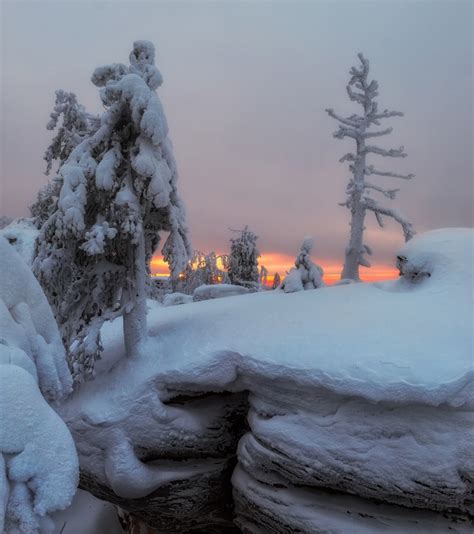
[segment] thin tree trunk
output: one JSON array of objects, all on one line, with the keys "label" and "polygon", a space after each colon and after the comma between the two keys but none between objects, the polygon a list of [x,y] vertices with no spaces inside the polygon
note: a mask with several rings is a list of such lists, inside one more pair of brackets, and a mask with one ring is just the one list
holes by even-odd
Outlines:
[{"label": "thin tree trunk", "polygon": [[146,279],[147,275],[144,233],[141,231],[139,240],[135,250],[134,266],[135,278],[135,303],[133,308],[129,312],[125,312],[123,318],[123,324],[124,340],[126,355],[128,357],[136,356],[140,351],[140,347],[146,338],[147,334],[146,301]]},{"label": "thin tree trunk", "polygon": [[364,151],[365,145],[364,140],[357,140],[357,161],[355,162],[353,191],[351,195],[351,210],[352,216],[350,225],[351,227],[349,244],[346,249],[344,267],[341,275],[341,279],[349,279],[359,282],[360,278],[359,272],[360,258],[363,242],[364,221],[365,217],[365,210],[362,205],[361,199],[365,183],[365,174],[366,156]]}]

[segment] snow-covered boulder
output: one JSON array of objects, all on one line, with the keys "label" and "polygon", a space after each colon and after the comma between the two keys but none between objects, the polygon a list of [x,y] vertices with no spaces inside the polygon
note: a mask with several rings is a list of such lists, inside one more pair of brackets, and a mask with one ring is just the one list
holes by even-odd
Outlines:
[{"label": "snow-covered boulder", "polygon": [[206,300],[217,299],[232,296],[247,294],[252,292],[252,290],[246,287],[232,284],[217,284],[213,285],[202,285],[195,289],[193,293],[193,300],[196,302]]},{"label": "snow-covered boulder", "polygon": [[[378,532],[384,524],[394,532],[407,532],[407,525],[419,532],[470,532],[469,517],[473,512],[472,429],[474,425],[474,372],[472,366],[472,267],[473,229],[444,229],[417,236],[400,251],[406,273],[395,281],[369,284],[353,284],[296,293],[290,298],[282,292],[261,292],[234,299],[216,299],[204,303],[155,309],[149,316],[148,356],[132,362],[120,359],[124,353],[117,324],[104,337],[105,350],[101,373],[96,380],[81,387],[61,410],[77,440],[85,484],[99,497],[108,498],[133,513],[134,501],[121,498],[124,466],[135,466],[137,459],[153,473],[156,459],[188,458],[198,448],[205,458],[216,457],[216,451],[225,450],[229,460],[238,435],[245,430],[241,418],[244,405],[230,399],[249,390],[248,432],[241,438],[237,452],[239,464],[232,479],[238,524],[249,532],[347,532],[350,524],[355,532]],[[147,496],[139,498],[143,521],[152,525],[166,507],[164,495],[171,487],[159,485]],[[183,486],[196,504],[204,494],[205,477],[197,474]],[[227,395],[227,406],[209,401],[209,395]],[[229,481],[220,469],[218,477],[221,491]],[[284,325],[269,335],[268,324]],[[180,488],[176,469],[172,490]],[[133,447],[128,448],[116,445],[122,440]],[[209,497],[209,507],[218,502]],[[425,276],[412,276],[422,270]]]},{"label": "snow-covered boulder", "polygon": [[165,295],[163,299],[163,306],[171,306],[185,304],[193,302],[193,296],[184,294],[182,293],[177,292],[171,293]]},{"label": "snow-covered boulder", "polygon": [[0,531],[33,533],[38,532],[51,532],[54,526],[48,515],[68,506],[74,496],[78,482],[78,460],[73,440],[65,424],[45,400],[58,401],[71,392],[72,381],[66,362],[64,350],[54,318],[44,295],[31,270],[4,238],[0,237],[1,274],[0,281]]},{"label": "snow-covered boulder", "polygon": [[29,266],[31,266],[34,258],[36,242],[39,232],[39,231],[33,223],[32,219],[21,218],[14,220],[8,225],[0,229],[0,236],[4,237]]}]

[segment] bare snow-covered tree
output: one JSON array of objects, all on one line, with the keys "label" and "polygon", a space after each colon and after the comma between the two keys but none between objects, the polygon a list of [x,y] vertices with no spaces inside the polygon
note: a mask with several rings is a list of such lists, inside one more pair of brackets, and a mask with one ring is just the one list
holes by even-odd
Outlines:
[{"label": "bare snow-covered tree", "polygon": [[229,257],[229,264],[228,271],[230,280],[232,284],[241,286],[257,288],[259,283],[258,258],[261,256],[256,244],[257,237],[247,226],[242,230],[235,230],[239,235],[235,238],[231,238],[231,247]]},{"label": "bare snow-covered tree", "polygon": [[101,353],[100,328],[104,322],[123,314],[126,355],[131,356],[140,352],[141,345],[146,336],[146,283],[148,276],[148,262],[159,243],[161,230],[170,233],[162,251],[172,274],[176,275],[184,269],[191,250],[188,239],[183,205],[177,193],[177,170],[168,133],[168,127],[161,103],[155,91],[162,83],[161,74],[154,64],[155,48],[148,41],[136,41],[130,56],[130,65],[114,64],[98,68],[93,73],[92,82],[98,87],[105,110],[100,119],[100,125],[82,139],[59,169],[60,191],[56,210],[42,228],[34,270],[44,289],[56,315],[69,355],[70,364],[76,382],[93,375],[95,361]]},{"label": "bare snow-covered tree", "polygon": [[346,189],[347,199],[342,205],[351,210],[350,239],[345,254],[345,260],[341,278],[359,281],[359,265],[371,267],[366,255],[371,255],[371,248],[363,242],[364,222],[367,210],[373,213],[380,227],[384,226],[383,216],[392,218],[402,226],[406,242],[415,234],[411,223],[397,210],[382,205],[370,195],[376,192],[393,201],[399,189],[388,189],[365,179],[370,176],[390,177],[408,180],[413,178],[413,174],[401,174],[379,170],[367,162],[367,156],[372,154],[387,157],[402,158],[406,157],[403,146],[395,149],[385,149],[369,144],[366,140],[390,134],[393,128],[387,128],[371,131],[370,126],[379,126],[381,120],[404,115],[399,111],[380,110],[375,99],[378,95],[378,82],[374,80],[369,81],[369,62],[362,54],[358,54],[361,64],[360,68],[352,67],[350,71],[350,78],[347,88],[349,99],[363,106],[363,114],[343,117],[335,113],[333,109],[326,109],[327,114],[339,122],[338,130],[333,134],[336,139],[352,138],[356,144],[356,153],[347,153],[339,161],[348,163],[352,176]]},{"label": "bare snow-covered tree", "polygon": [[312,261],[310,256],[313,246],[313,239],[310,237],[305,237],[301,246],[300,251],[295,261],[295,267],[290,270],[283,283],[282,288],[286,293],[319,288],[325,286],[322,277],[324,273],[323,269]]}]

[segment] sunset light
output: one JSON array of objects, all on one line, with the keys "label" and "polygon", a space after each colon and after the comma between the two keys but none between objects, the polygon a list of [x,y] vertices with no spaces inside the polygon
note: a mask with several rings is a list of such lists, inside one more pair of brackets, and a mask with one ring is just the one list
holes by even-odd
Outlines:
[{"label": "sunset light", "polygon": [[[294,265],[294,257],[276,252],[271,252],[267,253],[263,253],[259,259],[259,265],[264,265],[268,270],[267,285],[271,286],[273,282],[274,276],[277,271],[283,279],[285,275]],[[390,265],[380,264],[376,264],[369,268],[361,267],[361,277],[363,281],[370,282],[394,279],[398,277],[398,270]],[[317,259],[324,270],[324,281],[328,284],[332,284],[339,280],[341,274],[342,266],[334,261]],[[159,278],[167,278],[169,275],[168,265],[163,259],[161,255],[155,255],[151,261],[151,270],[152,276]],[[218,255],[223,254],[218,251]]]}]

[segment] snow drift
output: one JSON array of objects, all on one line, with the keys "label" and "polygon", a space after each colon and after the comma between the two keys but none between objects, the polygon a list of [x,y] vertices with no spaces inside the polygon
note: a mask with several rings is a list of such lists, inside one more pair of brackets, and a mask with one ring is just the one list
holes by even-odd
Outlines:
[{"label": "snow drift", "polygon": [[67,428],[61,419],[45,400],[58,401],[70,392],[72,381],[67,367],[63,346],[51,310],[41,289],[30,269],[4,238],[0,236],[1,277],[0,283],[0,531],[13,532],[50,532],[54,526],[48,514],[68,506],[76,491],[78,480],[78,460],[73,440]]},{"label": "snow drift", "polygon": [[[113,453],[110,435],[131,444],[139,452],[144,430],[154,428],[154,457],[167,458],[170,437],[179,433],[192,443],[209,434],[209,428],[224,424],[216,412],[200,411],[168,405],[176,399],[205,392],[250,391],[249,432],[241,439],[238,454],[240,475],[234,477],[234,495],[240,523],[255,532],[270,527],[278,532],[301,527],[299,503],[321,498],[319,491],[334,490],[350,508],[362,499],[367,512],[382,520],[382,515],[374,500],[394,505],[389,517],[407,516],[423,529],[430,528],[437,513],[447,514],[449,526],[465,532],[473,500],[472,430],[473,426],[472,303],[469,294],[472,283],[473,230],[448,228],[417,236],[400,251],[404,275],[395,281],[372,284],[351,284],[298,293],[264,292],[154,310],[149,315],[150,330],[146,356],[131,362],[122,359],[123,349],[118,322],[104,330],[105,353],[97,379],[78,390],[62,411],[78,443],[82,468],[104,486],[114,487],[116,467],[108,465],[104,475],[104,466]],[[316,514],[309,517],[305,529],[344,531],[336,520]],[[294,501],[291,514],[286,507],[268,507],[278,488],[286,488]],[[134,469],[135,459],[126,454],[119,469]],[[158,436],[157,421],[167,428],[167,438]],[[314,489],[297,498],[299,485]],[[146,469],[151,477],[154,468],[141,456]],[[243,476],[252,478],[252,484],[240,484]],[[272,323],[282,325],[269,334]],[[426,508],[435,514],[426,516]]]}]

